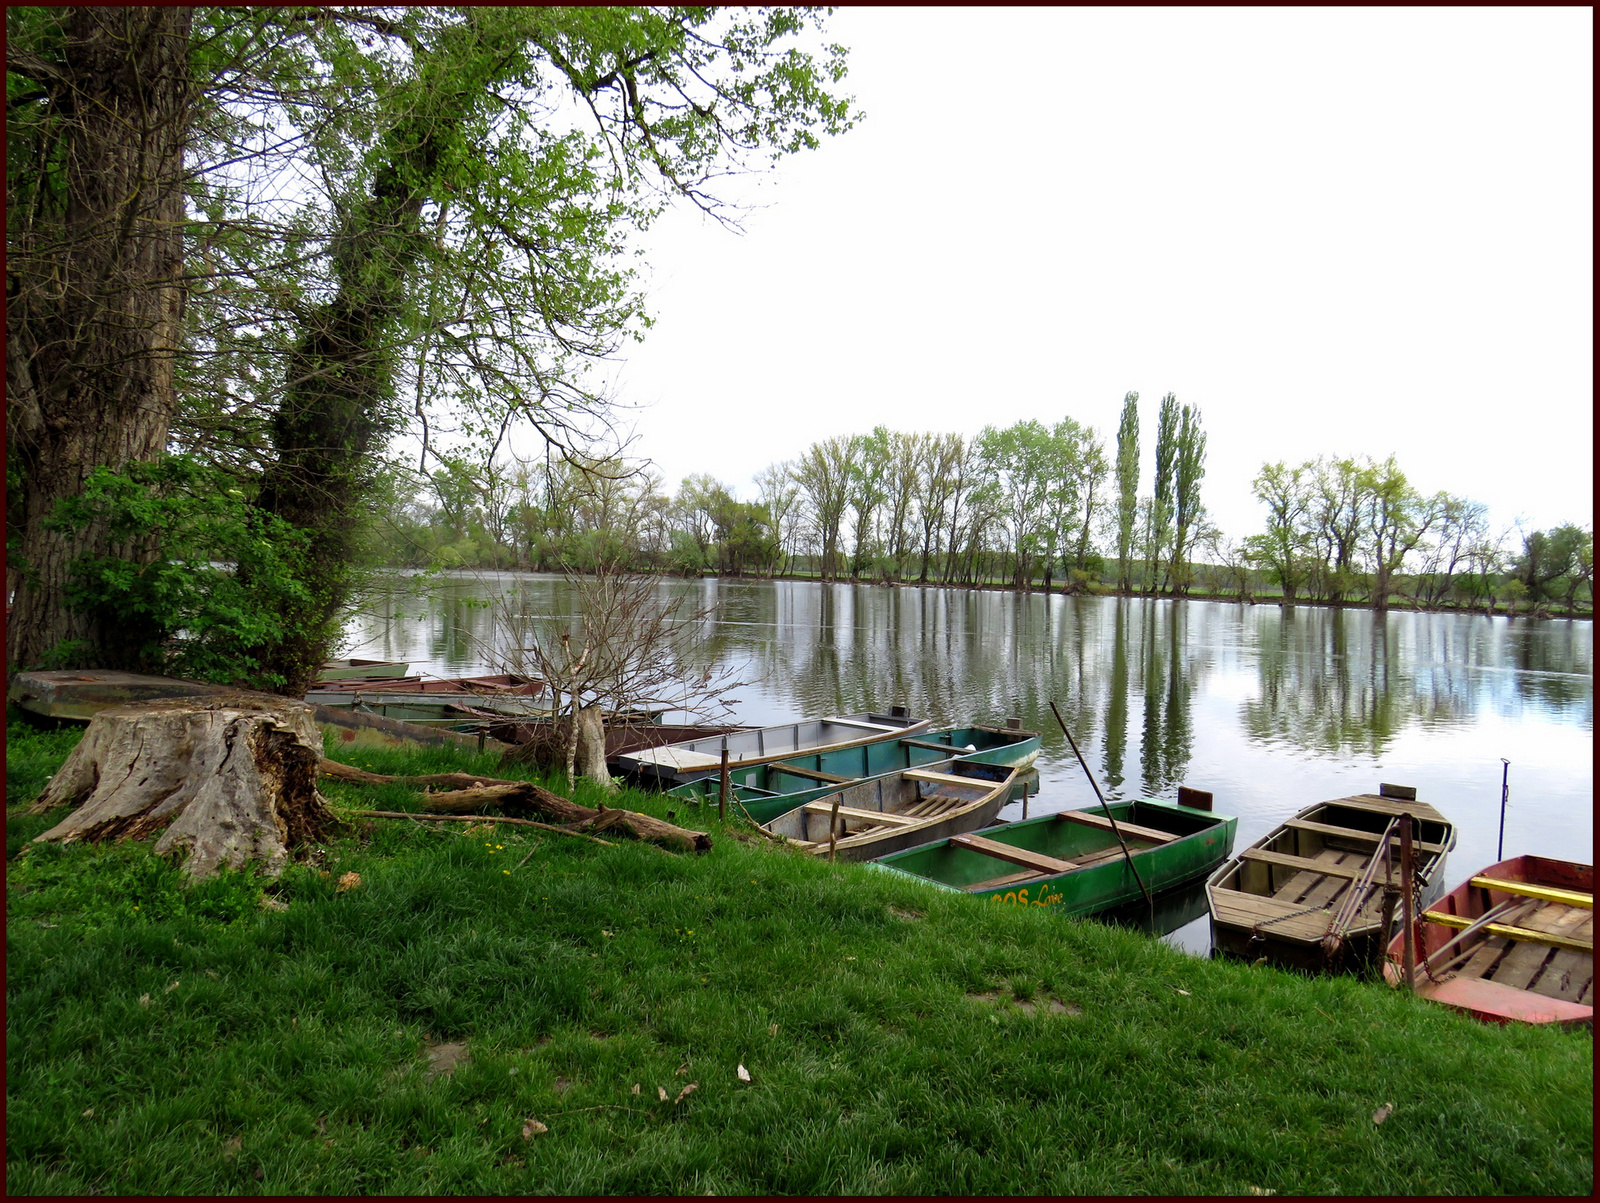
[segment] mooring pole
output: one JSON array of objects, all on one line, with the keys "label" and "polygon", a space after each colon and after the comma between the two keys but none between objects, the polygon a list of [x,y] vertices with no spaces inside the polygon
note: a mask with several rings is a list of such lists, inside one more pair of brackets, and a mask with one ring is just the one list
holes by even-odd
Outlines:
[{"label": "mooring pole", "polygon": [[1117,839],[1126,860],[1151,910],[1152,918],[1154,913],[1153,897],[1145,885],[1108,804],[1106,802],[1093,775],[1052,699],[1049,704],[1063,732],[1085,772]]},{"label": "mooring pole", "polygon": [[721,753],[720,781],[718,814],[719,822],[725,821],[727,802],[730,790],[729,767],[729,753],[725,736]]},{"label": "mooring pole", "polygon": [[1508,783],[1509,761],[1501,757],[1503,766],[1502,791],[1500,814],[1499,835],[1497,846],[1497,862],[1503,859],[1503,840],[1508,793]]},{"label": "mooring pole", "polygon": [[1415,976],[1416,953],[1415,940],[1415,926],[1413,909],[1414,869],[1413,836],[1412,831],[1413,817],[1408,813],[1401,816],[1401,890],[1402,920],[1404,927],[1404,938],[1402,946],[1402,970],[1405,980],[1414,992],[1417,987]]}]

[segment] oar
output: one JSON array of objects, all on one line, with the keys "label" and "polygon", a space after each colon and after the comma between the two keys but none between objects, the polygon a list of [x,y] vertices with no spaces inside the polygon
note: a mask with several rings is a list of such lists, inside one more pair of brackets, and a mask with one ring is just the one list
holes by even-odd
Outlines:
[{"label": "oar", "polygon": [[1414,972],[1414,979],[1429,971],[1443,972],[1476,949],[1464,951],[1441,963],[1437,963],[1442,953],[1481,931],[1493,921],[1498,919],[1521,900],[1513,898],[1500,903],[1436,948]]},{"label": "oar", "polygon": [[1062,730],[1085,772],[1118,841],[1124,855],[1146,900],[1150,907],[1153,920],[1154,910],[1153,898],[1145,886],[1109,806],[1106,802],[1093,775],[1052,699],[1049,704]]}]

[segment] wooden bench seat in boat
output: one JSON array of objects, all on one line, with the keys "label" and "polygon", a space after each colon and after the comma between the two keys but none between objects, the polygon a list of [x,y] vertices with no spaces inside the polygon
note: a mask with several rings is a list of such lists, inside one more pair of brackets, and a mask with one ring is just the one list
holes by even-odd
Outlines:
[{"label": "wooden bench seat in boat", "polygon": [[1489,889],[1531,898],[1535,898],[1593,910],[1593,895],[1581,892],[1523,882],[1492,878],[1480,875],[1472,878],[1469,884],[1474,887]]},{"label": "wooden bench seat in boat", "polygon": [[900,746],[913,747],[949,753],[953,756],[964,750],[948,744],[911,737],[903,737],[898,742]]},{"label": "wooden bench seat in boat", "polygon": [[1114,828],[1111,819],[1104,816],[1090,814],[1080,811],[1061,811],[1057,817],[1062,820],[1081,824],[1107,831],[1120,831],[1125,837],[1143,840],[1159,845],[1171,842],[1181,837],[1172,833],[1135,825],[1118,819]]},{"label": "wooden bench seat in boat", "polygon": [[[1549,947],[1592,952],[1593,948],[1592,936],[1586,940],[1580,935],[1569,935],[1560,931],[1545,930],[1533,927],[1491,922],[1484,929],[1490,936],[1501,936],[1514,941],[1542,945]],[[1455,929],[1465,929],[1473,921],[1465,917],[1427,910],[1422,916],[1424,920]]]},{"label": "wooden bench seat in boat", "polygon": [[782,764],[776,767],[776,772],[815,780],[827,784],[842,784],[856,779],[820,771]]},{"label": "wooden bench seat in boat", "polygon": [[928,784],[943,785],[955,785],[968,789],[981,788],[991,783],[978,779],[918,769],[905,771],[902,775],[905,780]]},{"label": "wooden bench seat in boat", "polygon": [[[1309,820],[1292,819],[1283,824],[1287,828],[1314,832],[1329,836],[1359,840],[1376,845],[1382,840],[1382,834],[1358,829],[1325,824]],[[1419,841],[1413,841],[1413,848],[1421,852],[1438,853],[1446,850],[1444,845]],[[1395,846],[1398,850],[1398,841]]]},{"label": "wooden bench seat in boat", "polygon": [[969,849],[997,859],[1028,868],[1036,873],[1052,874],[1066,872],[1079,867],[1079,863],[1052,857],[973,834],[964,834],[951,837],[950,846]]},{"label": "wooden bench seat in boat", "polygon": [[1313,858],[1302,857],[1256,848],[1249,848],[1240,853],[1241,860],[1251,860],[1279,866],[1340,877],[1354,880],[1362,875],[1364,868],[1331,863]]},{"label": "wooden bench seat in boat", "polygon": [[[914,825],[920,821],[917,817],[910,817],[900,814],[850,807],[841,805],[837,809],[838,816],[842,819],[861,822],[869,822],[892,826],[905,826]],[[828,815],[833,812],[832,804],[826,801],[815,801],[804,804],[804,811],[811,814]]]},{"label": "wooden bench seat in boat", "polygon": [[[975,883],[962,887],[967,893],[1034,881],[1053,875],[1055,871],[1035,869],[1022,871]],[[1109,860],[1122,859],[1125,854],[1118,845],[1090,855],[1080,857],[1072,863],[1077,869],[1084,869]]]}]

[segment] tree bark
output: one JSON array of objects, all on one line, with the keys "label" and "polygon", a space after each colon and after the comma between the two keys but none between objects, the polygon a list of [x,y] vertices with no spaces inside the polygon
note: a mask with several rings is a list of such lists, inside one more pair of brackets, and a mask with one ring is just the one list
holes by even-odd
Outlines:
[{"label": "tree bark", "polygon": [[617,787],[610,774],[607,764],[603,721],[599,703],[592,703],[580,708],[577,713],[578,737],[578,772],[595,783],[607,793],[614,793]]},{"label": "tree bark", "polygon": [[175,405],[173,371],[184,299],[182,279],[183,175],[191,96],[189,53],[191,8],[81,6],[69,10],[60,62],[8,61],[8,71],[31,74],[46,94],[31,144],[15,150],[27,182],[8,188],[7,336],[8,536],[16,542],[6,575],[14,606],[7,625],[7,659],[13,671],[44,664],[135,668],[145,635],[129,617],[69,609],[66,600],[72,562],[82,554],[149,562],[154,545],[113,545],[106,529],[92,525],[77,534],[46,529],[58,501],[78,495],[92,469],[154,459],[164,450]]},{"label": "tree bark", "polygon": [[311,707],[299,702],[263,700],[259,695],[218,694],[125,705],[100,712],[29,813],[38,813],[63,804],[78,804],[75,811],[36,839],[64,842],[146,838],[165,829],[153,850],[158,855],[188,851],[184,871],[194,879],[211,876],[224,866],[240,868],[255,860],[272,876],[281,872],[293,850],[317,841],[337,820],[315,786],[322,745]]}]

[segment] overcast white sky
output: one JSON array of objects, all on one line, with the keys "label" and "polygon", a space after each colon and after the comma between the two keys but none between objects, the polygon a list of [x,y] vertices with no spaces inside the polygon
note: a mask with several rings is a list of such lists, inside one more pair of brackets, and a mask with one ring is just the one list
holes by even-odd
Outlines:
[{"label": "overcast white sky", "polygon": [[654,460],[673,492],[684,473],[706,472],[753,499],[752,473],[825,437],[874,427],[976,433],[984,424],[1071,416],[1098,429],[1112,450],[1123,393],[1141,393],[1143,493],[1149,492],[1156,407],[1166,391],[1200,407],[1209,442],[1203,501],[1226,532],[1242,537],[1262,524],[1248,484],[1264,461],[1341,454],[1395,455],[1414,485],[1487,502],[1495,524],[1593,521],[1593,10],[1567,9],[1109,10],[843,8],[826,31],[851,49],[847,86],[867,115],[858,128],[743,188],[760,203],[739,237],[690,212],[665,217],[645,240],[655,327],[614,375],[614,395],[638,410],[634,453]]}]

